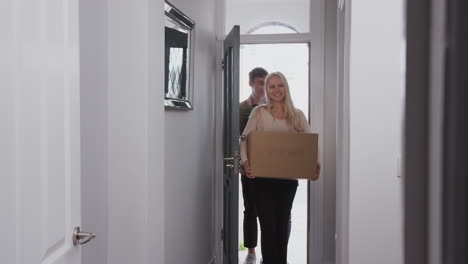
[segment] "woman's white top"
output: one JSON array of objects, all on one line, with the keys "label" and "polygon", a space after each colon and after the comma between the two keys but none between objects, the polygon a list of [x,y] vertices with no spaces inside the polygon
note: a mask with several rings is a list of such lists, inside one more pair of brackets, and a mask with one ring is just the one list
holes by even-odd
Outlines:
[{"label": "woman's white top", "polygon": [[[248,121],[244,130],[242,134],[244,139],[246,139],[248,135],[251,131],[261,131],[278,132],[282,132],[299,133],[292,126],[288,125],[286,120],[278,119],[274,118],[265,106],[256,106],[252,111]],[[301,110],[297,109],[296,110],[299,120],[302,124],[300,125],[305,129],[300,133],[310,133],[310,127],[308,122],[304,114]],[[241,139],[240,148],[241,156],[241,160],[242,164],[248,159],[247,150],[247,140],[242,140]]]}]

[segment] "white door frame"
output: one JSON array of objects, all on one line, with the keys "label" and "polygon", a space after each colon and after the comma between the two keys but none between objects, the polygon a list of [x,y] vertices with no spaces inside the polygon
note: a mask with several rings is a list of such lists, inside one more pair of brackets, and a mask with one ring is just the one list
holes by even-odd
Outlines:
[{"label": "white door frame", "polygon": [[[292,34],[241,35],[241,45],[252,44],[276,44],[299,43],[305,43],[309,45],[309,54],[310,58],[309,67],[309,116],[312,126],[312,131],[320,135],[324,135],[324,87],[324,59],[320,58],[324,53],[316,52],[311,52],[314,50],[323,50],[323,46],[318,49],[321,36],[316,36],[312,33],[296,33]],[[323,223],[323,187],[323,180],[313,182],[308,182],[308,224],[307,255],[308,263],[320,263],[321,258]],[[319,143],[320,149],[323,149],[324,143],[324,136],[319,136]],[[318,157],[323,165],[323,154]],[[322,169],[322,176],[326,175],[326,171]]]},{"label": "white door frame", "polygon": [[[326,119],[325,114],[325,43],[325,0],[310,0],[310,33],[266,35],[241,35],[241,44],[280,43],[310,43],[310,49],[323,51],[315,53],[310,52],[310,105],[309,115],[311,119],[317,121],[312,123],[312,129],[323,136]],[[309,219],[317,219],[310,224],[309,231],[309,263],[322,263],[323,259],[323,239],[324,223],[323,219],[324,203],[324,186],[323,179],[327,174],[326,165],[321,154],[322,172],[321,180],[311,184],[311,189]],[[222,182],[218,176],[222,174],[222,152],[220,147],[216,147],[215,152],[216,165],[214,169],[214,202],[215,208],[213,212],[214,230],[213,228],[214,246],[213,252],[216,263],[222,263],[222,242],[220,238],[222,215]],[[225,8],[226,4],[226,0],[221,0],[216,2],[216,10],[218,15],[216,19],[217,23],[216,29],[217,43],[216,53],[218,58],[222,58],[222,41],[226,34],[226,12]],[[214,127],[215,131],[214,146],[221,146],[222,138],[222,132],[219,128],[222,123],[222,89],[217,89],[214,95],[216,103],[214,107],[215,115]],[[216,61],[216,87],[222,87],[221,68],[221,59]],[[319,146],[324,146],[324,139],[322,136],[319,140]],[[335,160],[332,160],[328,166],[335,166]],[[322,153],[326,153],[327,149],[322,148]],[[327,17],[327,21],[336,17]],[[329,152],[336,153],[334,149]],[[332,226],[336,225],[333,221]]]},{"label": "white door frame", "polygon": [[349,191],[350,159],[350,123],[349,100],[349,60],[350,56],[349,52],[350,42],[350,8],[344,8],[351,2],[342,0],[338,12],[337,20],[338,50],[338,91],[337,114],[337,175],[336,179],[337,183],[336,208],[336,253],[335,258],[337,264],[347,264],[349,261]]},{"label": "white door frame", "polygon": [[[325,119],[325,41],[325,0],[311,0],[310,7],[310,33],[254,35],[241,35],[241,44],[306,43],[310,44],[310,50],[319,52],[310,52],[309,95],[309,115],[312,122],[312,130],[319,134],[324,135]],[[308,246],[308,262],[320,264],[323,260],[323,237],[324,225],[323,216],[324,204],[323,179],[327,174],[324,164],[323,155],[320,155],[320,161],[323,165],[321,179],[309,185],[309,219],[315,219],[309,223]],[[222,243],[220,236],[222,221],[222,179],[218,176],[222,175],[222,149],[218,146],[215,153],[214,183],[215,207],[213,214],[214,222],[213,235],[215,243],[213,251],[215,263],[222,263]],[[217,42],[217,59],[222,57],[222,41],[226,35],[225,20],[225,12],[226,0],[217,1]],[[222,145],[222,132],[220,128],[222,123],[222,89],[217,89],[214,95],[216,104],[214,108],[215,112],[215,146]],[[221,59],[216,61],[216,87],[222,87],[221,66]],[[324,146],[324,138],[323,136],[319,138],[319,146]],[[328,151],[322,147],[322,153]],[[335,166],[335,161],[331,161],[331,165]],[[333,154],[335,150],[330,150]]]}]

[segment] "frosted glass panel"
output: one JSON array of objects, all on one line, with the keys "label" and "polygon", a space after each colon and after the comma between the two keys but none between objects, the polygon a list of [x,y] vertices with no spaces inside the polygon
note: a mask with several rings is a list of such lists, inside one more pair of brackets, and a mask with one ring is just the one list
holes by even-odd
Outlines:
[{"label": "frosted glass panel", "polygon": [[[310,16],[310,0],[226,0],[226,34],[235,25],[240,25],[240,34],[260,34],[283,33],[304,33],[309,32]],[[275,31],[271,33],[271,29],[259,30],[263,27],[268,27],[268,25],[282,25],[275,27]]]},{"label": "frosted glass panel", "polygon": [[[240,50],[240,101],[246,100],[251,92],[248,76],[249,71],[256,67],[263,67],[269,72],[278,71],[282,72],[288,80],[293,101],[296,107],[302,110],[309,119],[309,48],[307,44],[301,43],[299,44],[257,44],[241,45]],[[308,204],[307,197],[307,181],[299,181],[299,185],[296,194],[291,213],[292,221],[292,225],[288,248],[288,263],[307,263],[307,220],[308,222],[307,209]],[[239,187],[239,242],[243,244],[243,213],[244,209],[243,202],[242,189]],[[261,243],[260,239],[261,233],[259,227],[258,237],[259,239],[257,249],[257,264],[261,256]],[[243,263],[247,254],[247,250],[239,250],[239,263]]]},{"label": "frosted glass panel", "polygon": [[168,97],[173,98],[182,98],[182,92],[185,88],[185,84],[182,83],[180,76],[182,75],[182,71],[184,62],[184,48],[175,48],[171,47],[169,50],[169,62],[168,85],[168,89],[167,93]]},{"label": "frosted glass panel", "polygon": [[307,44],[302,43],[298,44],[259,44],[241,45],[240,52],[240,101],[245,100],[251,94],[251,89],[249,85],[248,72],[256,67],[263,67],[269,72],[278,71],[282,72],[286,77],[288,81],[293,101],[296,107],[302,110],[308,118],[309,92],[309,48]]}]

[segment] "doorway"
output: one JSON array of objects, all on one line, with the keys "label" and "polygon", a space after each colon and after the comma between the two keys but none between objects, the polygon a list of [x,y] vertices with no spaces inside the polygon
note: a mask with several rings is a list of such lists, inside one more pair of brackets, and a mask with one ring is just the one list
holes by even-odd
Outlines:
[{"label": "doorway", "polygon": [[[243,101],[247,99],[251,92],[248,75],[249,71],[256,67],[261,67],[270,72],[280,71],[285,75],[288,81],[292,98],[296,108],[300,109],[310,121],[309,108],[309,75],[310,71],[309,66],[309,53],[310,48],[308,43],[276,43],[274,44],[245,44],[240,46],[240,61],[239,100]],[[296,194],[291,214],[292,223],[289,243],[288,248],[288,261],[291,263],[307,263],[307,254],[308,214],[308,195],[309,189],[307,180],[299,180],[299,185]],[[243,263],[247,253],[247,249],[243,247],[243,215],[244,207],[243,202],[242,189],[239,187],[239,235],[239,263]],[[257,263],[260,263],[261,255],[261,236],[260,225],[259,225],[258,244],[256,249],[257,259]]]}]

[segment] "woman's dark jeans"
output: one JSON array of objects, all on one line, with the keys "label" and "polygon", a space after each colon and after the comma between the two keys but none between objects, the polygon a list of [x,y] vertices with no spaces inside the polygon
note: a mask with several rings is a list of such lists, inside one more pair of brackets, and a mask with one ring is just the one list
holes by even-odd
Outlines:
[{"label": "woman's dark jeans", "polygon": [[287,247],[289,238],[290,226],[290,219],[291,211],[298,184],[297,180],[283,180],[265,179],[257,178],[255,181],[255,198],[256,206],[261,228],[261,243],[263,262],[265,264],[287,264]]}]

